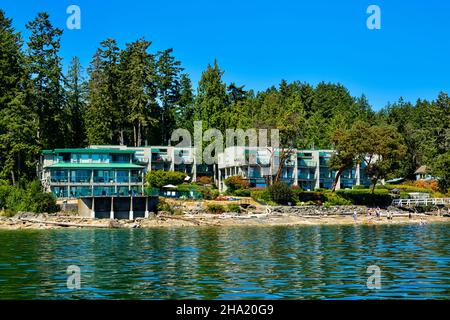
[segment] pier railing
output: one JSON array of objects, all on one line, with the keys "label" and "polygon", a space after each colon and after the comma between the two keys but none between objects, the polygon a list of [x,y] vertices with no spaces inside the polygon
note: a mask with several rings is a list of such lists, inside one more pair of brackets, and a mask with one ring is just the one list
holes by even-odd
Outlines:
[{"label": "pier railing", "polygon": [[407,206],[415,206],[442,205],[450,205],[450,198],[423,198],[421,199],[394,199],[392,202],[392,206],[396,206],[400,207]]}]

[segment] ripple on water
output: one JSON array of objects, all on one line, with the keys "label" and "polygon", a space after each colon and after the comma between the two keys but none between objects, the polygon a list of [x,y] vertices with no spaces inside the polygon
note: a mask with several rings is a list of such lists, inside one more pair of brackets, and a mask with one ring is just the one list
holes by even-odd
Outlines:
[{"label": "ripple on water", "polygon": [[[2,299],[55,299],[169,299],[191,298],[198,299],[393,299],[413,298],[418,299],[450,299],[450,235],[448,224],[431,224],[423,228],[416,226],[331,226],[250,228],[196,228],[121,230],[60,230],[24,231],[0,231],[0,278]],[[71,290],[66,287],[68,265],[78,265],[81,270],[81,290]],[[368,265],[378,265],[381,270],[381,290],[371,290],[366,287]]]}]

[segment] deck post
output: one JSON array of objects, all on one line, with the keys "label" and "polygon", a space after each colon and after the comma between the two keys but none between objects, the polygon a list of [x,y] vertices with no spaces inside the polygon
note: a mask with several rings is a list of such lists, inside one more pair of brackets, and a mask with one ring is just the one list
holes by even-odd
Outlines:
[{"label": "deck post", "polygon": [[114,218],[114,196],[111,196],[111,204],[110,215],[110,219],[113,220]]},{"label": "deck post", "polygon": [[133,197],[131,194],[130,199],[130,207],[129,216],[129,220],[134,220],[133,205]]},{"label": "deck post", "polygon": [[148,197],[145,196],[144,198],[145,200],[145,218],[148,218],[149,217],[148,204]]},{"label": "deck post", "polygon": [[95,198],[93,195],[92,200],[92,205],[91,214],[91,218],[93,218],[94,220],[95,216]]}]

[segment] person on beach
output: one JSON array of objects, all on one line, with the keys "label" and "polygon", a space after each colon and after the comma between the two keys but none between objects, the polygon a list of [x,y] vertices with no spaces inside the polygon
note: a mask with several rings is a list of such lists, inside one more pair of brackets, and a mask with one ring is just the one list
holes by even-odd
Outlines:
[{"label": "person on beach", "polygon": [[357,212],[355,209],[353,213],[353,218],[356,223],[357,220]]},{"label": "person on beach", "polygon": [[378,219],[381,218],[381,212],[379,207],[377,207],[376,212],[376,216]]}]

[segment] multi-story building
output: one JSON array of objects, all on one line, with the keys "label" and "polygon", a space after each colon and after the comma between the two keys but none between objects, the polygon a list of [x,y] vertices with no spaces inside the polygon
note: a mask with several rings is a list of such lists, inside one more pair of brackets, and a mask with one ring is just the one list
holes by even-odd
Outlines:
[{"label": "multi-story building", "polygon": [[82,196],[123,195],[135,194],[143,192],[143,187],[145,167],[136,161],[135,155],[136,151],[131,149],[115,148],[89,148],[44,150],[42,154],[41,161],[39,166],[40,178],[45,189],[60,198],[74,198]]},{"label": "multi-story building", "polygon": [[[251,187],[265,187],[268,179],[276,174],[278,169],[282,151],[279,149],[255,147],[232,147],[225,149],[224,153],[219,155],[218,164],[218,182],[220,191],[226,189],[224,180],[230,176],[236,175],[240,175],[247,179]],[[280,174],[280,181],[284,182],[292,186],[298,186],[305,190],[313,190],[317,188],[323,188],[330,189],[337,173],[329,167],[329,161],[334,151],[332,150],[291,150],[286,153],[284,162]],[[336,188],[350,188],[354,185],[369,185],[370,181],[364,173],[364,164],[358,164],[353,168],[345,170],[339,179]]]},{"label": "multi-story building", "polygon": [[[230,147],[225,149],[223,153],[218,154],[218,160],[216,165],[208,165],[196,162],[195,147],[151,146],[137,147],[99,145],[94,145],[87,148],[44,150],[39,167],[41,180],[46,190],[61,198],[74,198],[82,196],[125,195],[140,193],[144,192],[144,176],[146,172],[153,170],[178,171],[186,173],[189,181],[194,181],[201,176],[211,176],[221,192],[226,190],[225,179],[230,176],[240,175],[248,180],[251,187],[265,187],[268,179],[273,178],[276,174],[282,151],[278,149],[257,147]],[[334,150],[291,150],[285,158],[280,174],[280,180],[292,186],[298,186],[305,190],[313,190],[317,188],[331,188],[336,174],[329,166],[329,160]],[[344,171],[337,184],[337,188],[350,188],[354,185],[369,185],[370,181],[364,174],[364,167],[358,164],[353,168]]]}]

